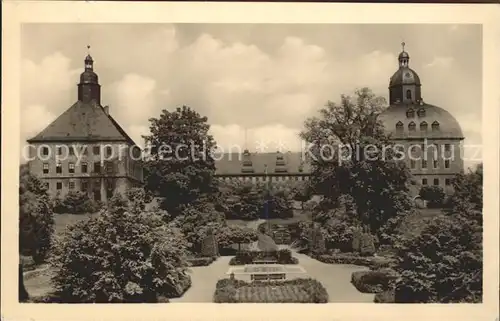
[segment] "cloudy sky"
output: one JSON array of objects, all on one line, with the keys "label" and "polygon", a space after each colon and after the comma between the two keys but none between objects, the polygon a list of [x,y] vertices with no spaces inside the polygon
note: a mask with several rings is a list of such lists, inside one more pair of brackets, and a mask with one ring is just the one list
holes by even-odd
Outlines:
[{"label": "cloudy sky", "polygon": [[78,80],[89,43],[102,88],[102,104],[110,106],[110,112],[136,141],[140,146],[143,142],[140,136],[148,133],[148,118],[159,116],[161,110],[187,104],[209,118],[212,133],[220,146],[225,147],[235,144],[245,145],[245,130],[247,147],[254,151],[257,142],[265,141],[271,152],[278,146],[295,151],[301,146],[297,134],[301,129],[305,118],[313,114],[329,100],[338,101],[341,94],[366,86],[388,99],[388,80],[398,67],[397,59],[403,39],[410,56],[410,67],[420,75],[424,101],[448,109],[461,123],[468,144],[481,144],[482,68],[482,31],[480,25],[474,25],[320,24],[107,24],[27,24],[22,26],[21,123],[21,142],[35,135],[76,101]]}]

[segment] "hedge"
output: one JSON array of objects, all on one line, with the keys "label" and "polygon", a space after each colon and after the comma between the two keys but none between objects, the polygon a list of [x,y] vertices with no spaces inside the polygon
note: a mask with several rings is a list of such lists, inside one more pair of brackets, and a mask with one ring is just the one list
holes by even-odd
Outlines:
[{"label": "hedge", "polygon": [[376,256],[362,256],[356,253],[334,253],[336,254],[314,255],[310,255],[315,259],[324,263],[333,264],[350,264],[369,267],[373,269],[383,268],[388,267],[392,264],[394,260],[392,258]]},{"label": "hedge", "polygon": [[214,262],[215,261],[215,257],[199,257],[197,258],[189,258],[188,261],[191,264],[189,265],[195,267],[200,266],[207,266]]},{"label": "hedge", "polygon": [[379,293],[388,290],[396,279],[397,279],[397,275],[391,270],[385,269],[387,270],[367,271],[359,271],[353,272],[351,278],[351,282],[357,290],[363,293]]},{"label": "hedge", "polygon": [[237,253],[235,257],[230,260],[229,265],[240,265],[251,264],[258,260],[264,260],[266,259],[276,261],[277,264],[298,264],[299,262],[297,258],[293,257],[290,250],[286,249],[280,249],[282,250],[268,252],[264,251],[241,251]]},{"label": "hedge", "polygon": [[389,290],[387,290],[376,294],[374,299],[374,303],[395,303],[395,293],[393,289]]}]

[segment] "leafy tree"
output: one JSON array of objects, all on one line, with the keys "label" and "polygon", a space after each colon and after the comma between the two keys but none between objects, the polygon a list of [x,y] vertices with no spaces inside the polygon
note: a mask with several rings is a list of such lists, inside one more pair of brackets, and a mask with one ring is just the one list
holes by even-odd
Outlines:
[{"label": "leafy tree", "polygon": [[238,244],[238,250],[241,251],[241,244],[246,244],[254,242],[258,239],[256,231],[254,230],[238,226],[228,226],[220,230],[220,232],[217,236],[219,246],[224,247],[228,247],[234,244]]},{"label": "leafy tree", "polygon": [[473,220],[468,219],[469,214],[463,213],[455,213],[455,215],[436,217],[417,238],[408,238],[398,246],[398,262],[395,268],[402,277],[396,286],[395,297],[396,302],[405,303],[415,302],[452,303],[466,302],[473,303],[482,301],[482,227]]},{"label": "leafy tree", "polygon": [[20,229],[19,238],[19,245],[21,254],[32,256],[35,262],[40,263],[45,259],[51,247],[51,239],[54,229],[54,224],[53,213],[49,196],[46,187],[43,182],[29,172],[28,167],[21,167],[20,172],[19,202],[20,208],[19,224]]},{"label": "leafy tree", "polygon": [[419,194],[422,199],[427,201],[427,206],[430,208],[437,208],[442,206],[444,201],[445,195],[443,188],[439,186],[423,186],[420,190]]},{"label": "leafy tree", "polygon": [[301,202],[301,206],[304,211],[304,204],[311,199],[312,195],[312,190],[310,186],[308,181],[306,181],[299,185],[294,188],[293,193],[293,200],[300,202]]},{"label": "leafy tree", "polygon": [[172,226],[164,223],[162,216],[154,212],[135,212],[127,200],[120,195],[114,195],[108,209],[99,216],[69,227],[65,236],[57,245],[52,265],[57,271],[53,279],[57,294],[63,302],[83,303],[88,302],[98,303],[117,302],[157,302],[160,296],[172,297],[180,295],[190,284],[190,278],[187,272],[186,248],[187,244],[179,230]]},{"label": "leafy tree", "polygon": [[54,213],[66,213],[75,214],[94,213],[98,211],[100,207],[100,205],[89,197],[87,193],[80,191],[71,191],[62,198],[58,194],[55,198],[53,208]]},{"label": "leafy tree", "polygon": [[469,170],[468,174],[460,174],[456,176],[452,183],[453,187],[454,193],[451,198],[449,203],[452,208],[464,203],[464,201],[469,204],[478,211],[482,211],[483,205],[483,165],[479,164],[473,171]]},{"label": "leafy tree", "polygon": [[354,97],[342,95],[340,103],[328,102],[325,108],[321,109],[319,116],[308,119],[305,123],[305,129],[300,136],[307,142],[311,144],[310,155],[312,166],[312,182],[315,193],[324,196],[323,204],[338,206],[342,195],[350,195],[355,205],[353,214],[359,223],[368,227],[371,233],[376,233],[387,221],[401,213],[409,210],[412,206],[408,188],[411,175],[407,167],[398,159],[398,155],[378,116],[382,111],[385,105],[385,100],[375,95],[367,87],[356,91]]},{"label": "leafy tree", "polygon": [[203,117],[191,108],[184,106],[172,112],[163,110],[159,118],[150,118],[150,135],[144,137],[150,148],[150,155],[145,163],[146,171],[146,185],[148,189],[154,191],[156,195],[165,198],[162,207],[174,215],[179,214],[184,206],[193,202],[202,195],[215,192],[217,187],[213,176],[215,172],[215,166],[212,154],[215,147],[215,142],[212,136],[208,134],[209,128],[206,117]]}]

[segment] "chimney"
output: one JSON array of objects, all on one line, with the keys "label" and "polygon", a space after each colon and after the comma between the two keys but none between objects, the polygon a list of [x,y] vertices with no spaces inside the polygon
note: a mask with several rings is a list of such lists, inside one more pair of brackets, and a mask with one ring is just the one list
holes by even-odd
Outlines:
[{"label": "chimney", "polygon": [[104,106],[103,109],[106,115],[109,115],[109,106]]}]

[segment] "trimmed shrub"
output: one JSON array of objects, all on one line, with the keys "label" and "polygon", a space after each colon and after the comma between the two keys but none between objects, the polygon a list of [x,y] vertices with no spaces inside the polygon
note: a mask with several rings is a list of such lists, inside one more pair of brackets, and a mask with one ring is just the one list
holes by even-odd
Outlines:
[{"label": "trimmed shrub", "polygon": [[200,266],[207,266],[214,262],[216,258],[212,257],[200,257],[198,258],[189,258],[188,261],[190,265],[191,266],[195,267]]},{"label": "trimmed shrub", "polygon": [[[213,301],[216,303],[327,303],[329,298],[326,290],[321,283],[313,279],[298,279],[282,281],[275,281],[263,282],[255,281],[250,283],[239,280],[224,279],[217,282]],[[269,291],[272,286],[273,290]]]},{"label": "trimmed shrub", "polygon": [[393,283],[397,279],[397,275],[391,271],[387,270],[378,270],[376,271],[357,271],[352,273],[351,279],[351,283],[355,286],[357,290],[363,293],[378,293],[389,289]]},{"label": "trimmed shrub", "polygon": [[211,228],[209,228],[205,237],[202,241],[201,246],[201,255],[205,257],[215,257],[219,255],[217,241],[213,231]]},{"label": "trimmed shrub", "polygon": [[362,238],[362,234],[363,236],[362,230],[360,227],[356,227],[353,231],[352,244],[352,248],[353,252],[360,252],[361,250]]},{"label": "trimmed shrub", "polygon": [[71,191],[62,198],[56,196],[53,203],[53,207],[54,213],[67,213],[74,214],[93,213],[98,211],[102,206],[90,198],[87,193],[80,191]]},{"label": "trimmed shrub", "polygon": [[128,207],[128,202],[117,195],[111,201],[110,208],[99,216],[69,227],[67,233],[55,248],[55,256],[51,263],[56,272],[52,280],[56,290],[56,294],[63,302],[78,303],[103,303],[158,302],[159,296],[174,297],[182,295],[192,283],[187,271],[186,249],[187,245],[180,231],[164,223],[160,215],[153,212],[132,212]]},{"label": "trimmed shrub", "polygon": [[377,269],[390,266],[394,261],[394,259],[385,257],[374,256],[370,257],[367,256],[363,257],[356,253],[338,253],[334,254],[322,255],[312,256],[316,259],[324,263],[333,264],[348,264],[364,266],[369,267],[373,269]]}]

